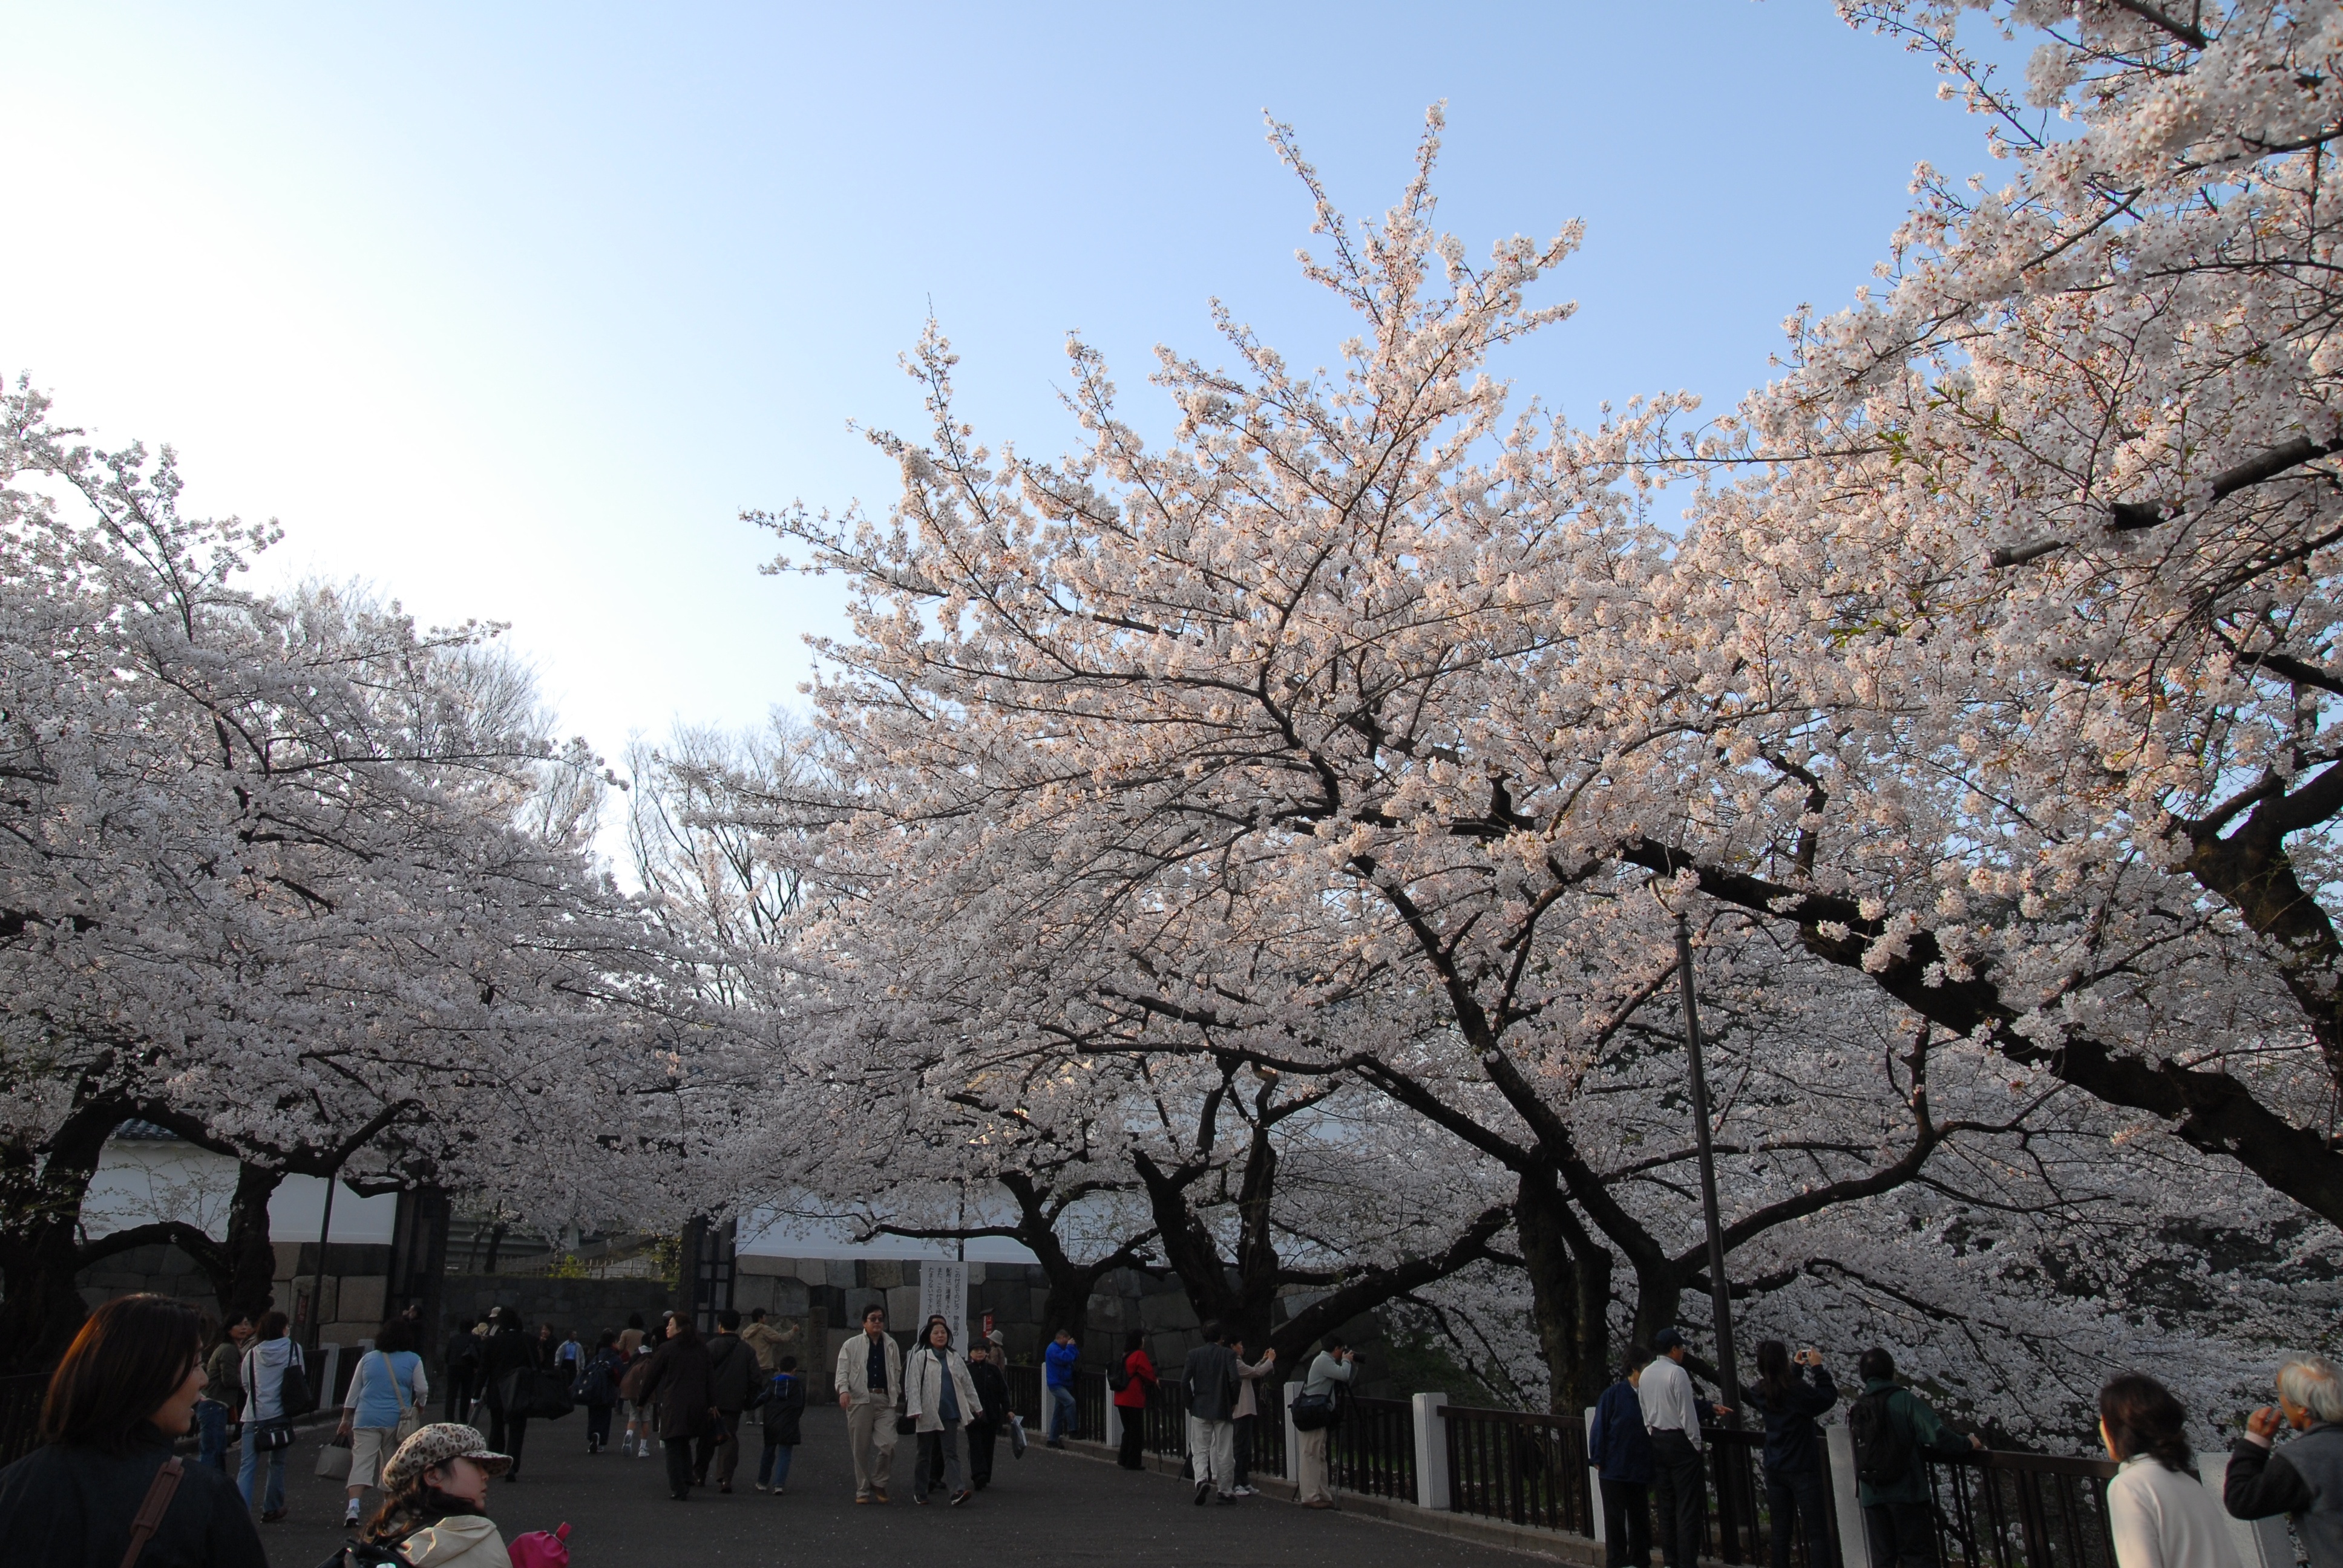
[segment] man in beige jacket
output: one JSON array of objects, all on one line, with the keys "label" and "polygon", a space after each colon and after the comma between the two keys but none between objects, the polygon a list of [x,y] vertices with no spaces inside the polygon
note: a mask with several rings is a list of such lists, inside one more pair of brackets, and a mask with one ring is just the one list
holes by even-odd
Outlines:
[{"label": "man in beige jacket", "polygon": [[861,1333],[849,1338],[840,1347],[833,1377],[840,1405],[848,1414],[850,1444],[856,1475],[856,1503],[885,1503],[896,1439],[895,1416],[902,1399],[902,1350],[885,1331],[885,1309],[873,1303],[863,1314]]},{"label": "man in beige jacket", "polygon": [[759,1368],[769,1378],[777,1369],[777,1359],[784,1344],[796,1337],[798,1331],[794,1323],[786,1329],[778,1329],[766,1322],[767,1310],[759,1308],[750,1312],[750,1322],[739,1332],[739,1337],[754,1352]]}]

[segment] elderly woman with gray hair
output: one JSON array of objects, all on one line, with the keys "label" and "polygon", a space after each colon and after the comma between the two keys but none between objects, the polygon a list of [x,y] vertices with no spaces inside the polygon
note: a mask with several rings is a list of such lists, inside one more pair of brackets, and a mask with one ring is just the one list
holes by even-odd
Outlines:
[{"label": "elderly woman with gray hair", "polygon": [[[2343,1568],[2343,1375],[2328,1358],[2306,1354],[2281,1364],[2276,1377],[2278,1408],[2258,1408],[2248,1417],[2246,1432],[2235,1441],[2224,1482],[2223,1501],[2232,1517],[2249,1520],[2288,1514],[2312,1568]],[[2281,1421],[2298,1433],[2278,1451],[2271,1444]]]}]

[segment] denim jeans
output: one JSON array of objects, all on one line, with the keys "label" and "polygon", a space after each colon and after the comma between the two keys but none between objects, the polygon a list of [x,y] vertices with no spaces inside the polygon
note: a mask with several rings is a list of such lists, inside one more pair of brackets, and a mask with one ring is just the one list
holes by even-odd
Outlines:
[{"label": "denim jeans", "polygon": [[196,1410],[199,1436],[198,1462],[223,1472],[226,1469],[226,1455],[230,1412],[223,1402],[206,1399],[197,1401]]},{"label": "denim jeans", "polygon": [[[256,1478],[263,1457],[256,1443],[262,1425],[258,1422],[246,1422],[242,1433],[238,1486],[247,1506],[253,1504]],[[290,1447],[277,1449],[266,1456],[266,1491],[260,1503],[265,1513],[282,1513],[286,1504],[286,1476]]]},{"label": "denim jeans", "polygon": [[1074,1392],[1069,1384],[1050,1385],[1047,1391],[1050,1399],[1049,1422],[1044,1436],[1046,1441],[1060,1441],[1074,1432],[1077,1423],[1077,1408]]},{"label": "denim jeans", "polygon": [[779,1443],[767,1440],[763,1446],[759,1460],[757,1481],[759,1484],[769,1484],[777,1492],[785,1485],[790,1470],[795,1445]]}]

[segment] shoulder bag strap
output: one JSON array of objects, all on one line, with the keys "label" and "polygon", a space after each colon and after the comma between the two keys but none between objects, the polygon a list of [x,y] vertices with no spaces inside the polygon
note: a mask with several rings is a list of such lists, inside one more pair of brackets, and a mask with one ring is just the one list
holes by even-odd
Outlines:
[{"label": "shoulder bag strap", "polygon": [[386,1373],[397,1402],[401,1422],[405,1421],[411,1412],[411,1405],[398,1379],[396,1369],[387,1353],[377,1351],[374,1353],[381,1357],[386,1369]]},{"label": "shoulder bag strap", "polygon": [[184,1473],[183,1461],[175,1456],[166,1460],[154,1477],[134,1520],[128,1547],[121,1562],[121,1568],[135,1568],[145,1549],[156,1531],[175,1494]]}]

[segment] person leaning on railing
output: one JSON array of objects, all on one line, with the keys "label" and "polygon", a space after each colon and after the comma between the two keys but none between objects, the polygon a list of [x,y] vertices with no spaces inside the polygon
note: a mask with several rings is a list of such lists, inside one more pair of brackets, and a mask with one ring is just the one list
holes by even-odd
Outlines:
[{"label": "person leaning on railing", "polygon": [[195,1406],[205,1389],[201,1320],[196,1310],[156,1294],[135,1294],[107,1302],[85,1321],[50,1381],[39,1420],[43,1447],[0,1472],[0,1559],[14,1568],[116,1568],[143,1552],[145,1562],[194,1568],[266,1568],[266,1553],[236,1484],[220,1469],[176,1458],[172,1447],[193,1424]]},{"label": "person leaning on railing", "polygon": [[1932,1568],[1936,1561],[1933,1510],[1925,1461],[1929,1456],[1950,1458],[1985,1448],[1981,1438],[1954,1433],[1926,1402],[1896,1382],[1896,1366],[1890,1352],[1877,1346],[1862,1353],[1857,1365],[1865,1387],[1849,1415],[1857,1463],[1858,1493],[1874,1568]]},{"label": "person leaning on railing", "polygon": [[[2225,1477],[2223,1501],[2232,1517],[2249,1520],[2287,1514],[2312,1568],[2343,1568],[2343,1376],[2328,1358],[2308,1355],[2287,1361],[2276,1373],[2278,1409],[2259,1408],[2247,1418],[2246,1432],[2235,1441]],[[2282,1419],[2298,1434],[2275,1452],[2271,1443]]]}]

